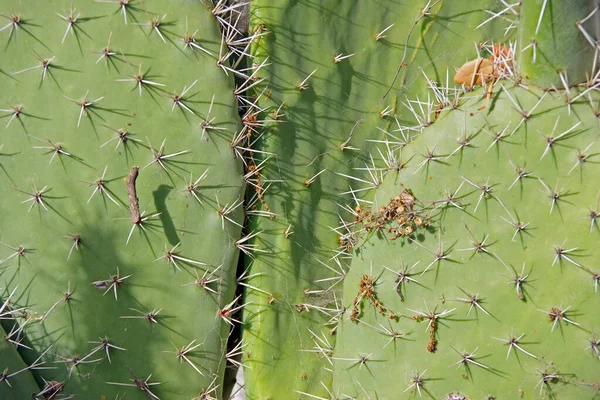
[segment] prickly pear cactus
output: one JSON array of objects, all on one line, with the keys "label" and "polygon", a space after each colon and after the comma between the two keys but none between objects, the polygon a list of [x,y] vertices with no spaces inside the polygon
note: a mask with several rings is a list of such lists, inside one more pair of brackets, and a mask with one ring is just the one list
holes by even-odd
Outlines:
[{"label": "prickly pear cactus", "polygon": [[[244,188],[241,164],[229,147],[230,136],[240,128],[232,81],[216,64],[222,36],[208,5],[186,1],[52,1],[43,2],[1,1],[2,29],[0,119],[0,256],[2,325],[28,366],[21,375],[0,381],[0,398],[24,398],[17,393],[32,392],[25,376],[32,373],[39,385],[36,398],[153,398],[182,399],[219,397],[227,355],[227,338],[237,305],[234,299],[236,265],[243,212],[240,206]],[[0,372],[7,366],[9,375],[20,368],[12,356],[0,358]]]},{"label": "prickly pear cactus", "polygon": [[[16,349],[13,342],[11,342],[13,335],[19,336],[18,327],[7,334],[0,325],[0,334],[5,340],[0,341],[0,358],[3,362],[2,366],[3,370],[0,373],[0,382],[2,385],[0,392],[4,398],[26,398],[30,397],[32,393],[37,393],[39,389],[31,372],[27,370],[29,366],[25,364]],[[0,314],[4,320],[6,316],[3,309]]]},{"label": "prickly pear cactus", "polygon": [[[398,168],[400,159],[385,158],[386,150],[377,151],[373,144],[387,139],[391,142],[401,141],[405,132],[394,132],[399,125],[429,124],[434,118],[433,110],[425,110],[430,81],[452,80],[451,66],[463,64],[466,55],[485,38],[503,37],[493,21],[474,31],[481,20],[481,7],[495,2],[473,5],[469,3],[412,2],[374,5],[370,2],[334,1],[315,5],[293,1],[280,1],[275,8],[269,0],[253,2],[252,18],[255,34],[261,34],[254,46],[255,80],[264,79],[256,87],[255,107],[264,111],[259,118],[253,157],[254,169],[249,187],[256,188],[261,201],[256,200],[258,216],[251,216],[249,232],[256,233],[256,252],[246,260],[251,278],[247,283],[243,331],[247,396],[253,399],[282,399],[309,394],[327,397],[331,383],[331,364],[325,356],[333,351],[341,297],[341,282],[349,267],[350,252],[340,248],[340,207],[379,186],[386,170]],[[381,156],[386,164],[375,169],[374,162],[381,164]],[[381,99],[391,85],[389,95]]]},{"label": "prickly pear cactus", "polygon": [[[0,329],[0,398],[90,398],[221,399],[226,361],[243,368],[248,399],[429,397],[449,400],[491,398],[594,398],[600,387],[595,371],[600,358],[597,313],[600,270],[597,220],[600,197],[598,162],[598,5],[591,1],[534,0],[512,4],[505,1],[314,2],[252,0],[252,32],[243,36],[243,1],[84,0],[34,2],[0,0],[0,33],[6,41],[0,53]],[[238,249],[244,254],[237,273]]]},{"label": "prickly pear cactus", "polygon": [[331,358],[334,364],[333,394],[364,398],[392,398],[403,392],[405,397],[456,398],[567,398],[590,399],[598,394],[598,323],[600,259],[598,220],[600,189],[596,178],[600,173],[596,160],[599,131],[595,108],[598,98],[567,105],[563,94],[523,88],[506,82],[498,89],[488,110],[478,111],[480,100],[477,92],[463,99],[459,108],[442,114],[436,122],[399,150],[405,163],[400,173],[390,173],[374,197],[372,207],[356,209],[351,234],[360,243],[344,283],[343,310],[335,350]]},{"label": "prickly pear cactus", "polygon": [[570,1],[534,0],[522,2],[519,8],[518,38],[519,50],[519,70],[522,75],[529,83],[545,89],[553,87],[568,91],[571,86],[596,79],[592,74],[591,67],[598,56],[596,35],[600,27],[600,15],[597,1],[583,0]]}]

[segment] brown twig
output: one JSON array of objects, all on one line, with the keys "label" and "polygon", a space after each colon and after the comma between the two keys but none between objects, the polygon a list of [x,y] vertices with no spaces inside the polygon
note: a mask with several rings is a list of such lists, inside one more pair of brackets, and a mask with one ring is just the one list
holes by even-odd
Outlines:
[{"label": "brown twig", "polygon": [[136,188],[135,184],[139,173],[139,166],[133,166],[131,170],[126,179],[126,183],[128,194],[129,207],[131,222],[136,225],[141,223],[141,218],[139,210],[139,201],[137,195]]}]

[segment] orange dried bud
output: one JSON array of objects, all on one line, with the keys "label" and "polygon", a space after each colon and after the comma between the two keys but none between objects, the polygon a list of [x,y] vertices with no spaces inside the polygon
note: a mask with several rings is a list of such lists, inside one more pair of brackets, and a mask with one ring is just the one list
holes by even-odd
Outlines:
[{"label": "orange dried bud", "polygon": [[477,58],[479,59],[469,61],[462,65],[457,71],[454,77],[454,82],[458,84],[464,84],[468,86],[482,85],[483,82],[490,82],[495,78],[494,71],[494,63],[490,60],[482,58]]}]

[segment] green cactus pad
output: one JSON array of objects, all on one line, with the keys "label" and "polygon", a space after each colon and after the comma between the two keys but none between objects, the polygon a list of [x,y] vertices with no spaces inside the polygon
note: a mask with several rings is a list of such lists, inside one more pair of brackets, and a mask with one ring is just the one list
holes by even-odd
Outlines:
[{"label": "green cactus pad", "polygon": [[[370,215],[364,209],[354,228],[361,239],[344,285],[345,314],[340,324],[334,355],[334,394],[362,398],[524,398],[590,399],[598,395],[598,322],[600,261],[598,214],[600,190],[598,183],[598,120],[592,107],[585,102],[576,102],[569,111],[562,94],[498,85],[489,109],[477,111],[478,91],[467,97],[458,109],[442,114],[438,121],[400,151],[406,166],[398,173],[390,173],[376,194]],[[368,283],[387,312],[382,316],[361,293]],[[359,316],[350,315],[354,304],[359,308]]]},{"label": "green cactus pad", "polygon": [[547,0],[522,1],[519,11],[518,33],[519,37],[519,72],[528,82],[542,88],[547,89],[553,87],[565,89],[565,82],[568,87],[585,82],[593,78],[592,66],[595,55],[597,42],[595,38],[600,24],[600,15],[597,2],[586,0],[567,1]]},{"label": "green cactus pad", "polygon": [[3,339],[0,343],[0,360],[2,360],[2,364],[0,364],[0,393],[1,398],[9,399],[12,398],[29,398],[32,394],[40,392],[32,373],[28,369],[29,366],[24,363],[14,346],[8,340],[17,340],[19,336],[19,331],[13,330],[9,336],[0,325],[0,334]]},{"label": "green cactus pad", "polygon": [[[244,329],[247,396],[253,399],[290,399],[290,393],[326,396],[331,383],[330,364],[318,353],[330,351],[336,340],[329,330],[335,327],[336,297],[340,299],[340,284],[325,292],[344,274],[349,262],[339,251],[338,235],[332,228],[339,225],[339,204],[350,202],[352,190],[357,197],[376,185],[382,170],[369,177],[364,168],[380,157],[369,140],[382,140],[386,133],[369,130],[373,125],[391,133],[398,124],[430,123],[434,119],[419,121],[420,110],[427,98],[425,75],[432,80],[452,80],[454,70],[474,55],[480,41],[502,38],[502,27],[493,21],[473,33],[485,9],[493,4],[445,4],[430,2],[431,8],[424,9],[425,2],[373,4],[369,2],[335,1],[316,5],[294,1],[259,1],[253,3],[252,19],[255,31],[265,33],[254,46],[255,65],[267,64],[256,76],[267,80],[257,92],[267,91],[258,99],[258,105],[266,110],[264,120],[273,120],[275,114],[284,114],[275,122],[269,122],[255,148],[271,154],[258,159],[264,188],[270,186],[263,198],[275,218],[251,218],[251,232],[259,233],[255,243],[259,249],[268,251],[246,259],[252,279],[247,283],[260,290],[247,289]],[[379,102],[397,73],[398,77],[389,95]],[[353,130],[354,123],[363,117],[362,122]],[[416,115],[403,104],[414,107]],[[389,160],[393,170],[396,160]],[[337,253],[339,264],[332,260]]]},{"label": "green cactus pad", "polygon": [[[29,320],[23,334],[34,350],[19,349],[28,365],[50,346],[42,361],[54,369],[32,370],[41,389],[46,381],[65,382],[60,395],[87,399],[148,398],[150,392],[163,399],[191,399],[205,390],[215,396],[220,394],[231,315],[238,250],[234,244],[240,236],[243,209],[232,207],[243,195],[242,167],[229,147],[229,137],[241,127],[233,92],[233,83],[216,64],[221,38],[218,25],[208,7],[191,1],[51,1],[44,2],[0,1],[0,13],[15,23],[2,31],[0,115],[0,242],[3,299],[17,286],[17,305],[28,312],[16,321],[3,321],[5,330]],[[136,185],[140,216],[130,215],[130,202],[135,196],[125,182],[133,166],[140,166]],[[133,383],[134,376],[150,384]]]}]

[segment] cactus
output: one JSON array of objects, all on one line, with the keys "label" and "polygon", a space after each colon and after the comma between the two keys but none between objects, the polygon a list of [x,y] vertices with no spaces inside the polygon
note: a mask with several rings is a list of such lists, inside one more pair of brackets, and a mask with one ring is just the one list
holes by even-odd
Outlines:
[{"label": "cactus", "polygon": [[502,85],[488,111],[477,111],[478,94],[465,98],[459,109],[447,112],[401,150],[406,164],[399,173],[391,173],[375,194],[371,211],[362,210],[356,219],[355,234],[362,237],[344,285],[345,318],[341,318],[334,355],[334,393],[375,398],[391,398],[404,391],[405,396],[443,398],[453,392],[469,398],[592,398],[597,392],[598,337],[597,330],[599,259],[597,218],[600,190],[595,178],[600,172],[596,163],[597,117],[587,102],[576,102],[569,113],[562,94],[509,86]]},{"label": "cactus", "polygon": [[149,0],[54,0],[37,4],[0,0],[0,33],[6,39],[0,58],[0,118],[4,122],[0,139],[0,334],[0,396],[10,398],[123,398],[213,399],[227,397],[225,366],[245,367],[246,395],[249,399],[430,397],[451,400],[485,398],[594,398],[600,386],[593,372],[600,358],[597,318],[599,274],[597,241],[600,188],[597,184],[598,95],[597,3],[588,1],[533,0],[511,4],[505,1],[376,3],[341,0],[314,2],[252,0],[252,32],[244,37],[243,2],[223,0],[202,3]]},{"label": "cactus", "polygon": [[[28,370],[29,366],[24,363],[14,346],[9,340],[17,340],[20,334],[18,328],[7,334],[0,325],[0,334],[4,340],[0,341],[0,358],[3,363],[0,373],[0,395],[3,398],[26,398],[39,391],[38,387],[31,372]],[[0,314],[4,318],[4,309]]]},{"label": "cactus", "polygon": [[[479,41],[502,36],[503,28],[494,21],[472,33],[481,21],[481,6],[496,4],[448,4],[412,2],[384,6],[358,2],[337,1],[317,6],[281,0],[275,8],[270,1],[253,2],[252,18],[256,33],[263,34],[254,46],[255,65],[260,66],[257,76],[266,80],[258,87],[256,105],[265,110],[262,135],[255,147],[268,155],[254,154],[265,189],[270,181],[270,188],[261,194],[269,210],[259,204],[261,211],[274,218],[251,217],[249,232],[259,233],[256,242],[260,251],[247,260],[252,287],[246,289],[247,308],[243,311],[247,397],[255,399],[288,398],[291,393],[327,396],[331,380],[331,366],[321,354],[332,352],[336,337],[333,332],[338,321],[336,299],[341,300],[341,281],[349,266],[348,253],[339,247],[339,222],[340,204],[350,203],[352,198],[378,186],[385,170],[397,168],[399,160],[391,158],[370,176],[366,171],[380,155],[390,154],[383,148],[379,154],[372,141],[402,141],[402,133],[395,132],[399,125],[430,124],[434,119],[434,113],[421,113],[428,98],[428,79],[442,81],[452,78],[451,66],[462,64]],[[379,101],[397,72],[398,76],[386,100]],[[357,129],[352,125],[365,115]]]},{"label": "cactus", "polygon": [[597,11],[597,2],[584,0],[568,1],[534,0],[522,2],[519,12],[518,34],[519,38],[519,70],[524,79],[531,84],[547,89],[553,87],[568,91],[570,87],[594,79],[592,68],[597,55],[595,34],[599,31],[600,15]]},{"label": "cactus", "polygon": [[[7,332],[24,326],[21,337],[25,346],[17,348],[30,369],[8,389],[2,386],[2,398],[24,398],[18,393],[32,392],[25,376],[32,373],[39,385],[37,398],[147,398],[189,399],[198,395],[220,397],[226,360],[228,332],[238,305],[234,299],[236,269],[243,211],[240,206],[244,189],[242,168],[229,147],[230,135],[241,127],[232,82],[215,63],[220,51],[221,34],[209,7],[186,1],[104,1],[0,2],[0,13],[7,18],[2,34],[1,85],[2,132],[0,136],[0,265],[3,284],[1,305],[23,311],[2,323]],[[12,356],[0,359],[0,370],[20,368]]]}]

